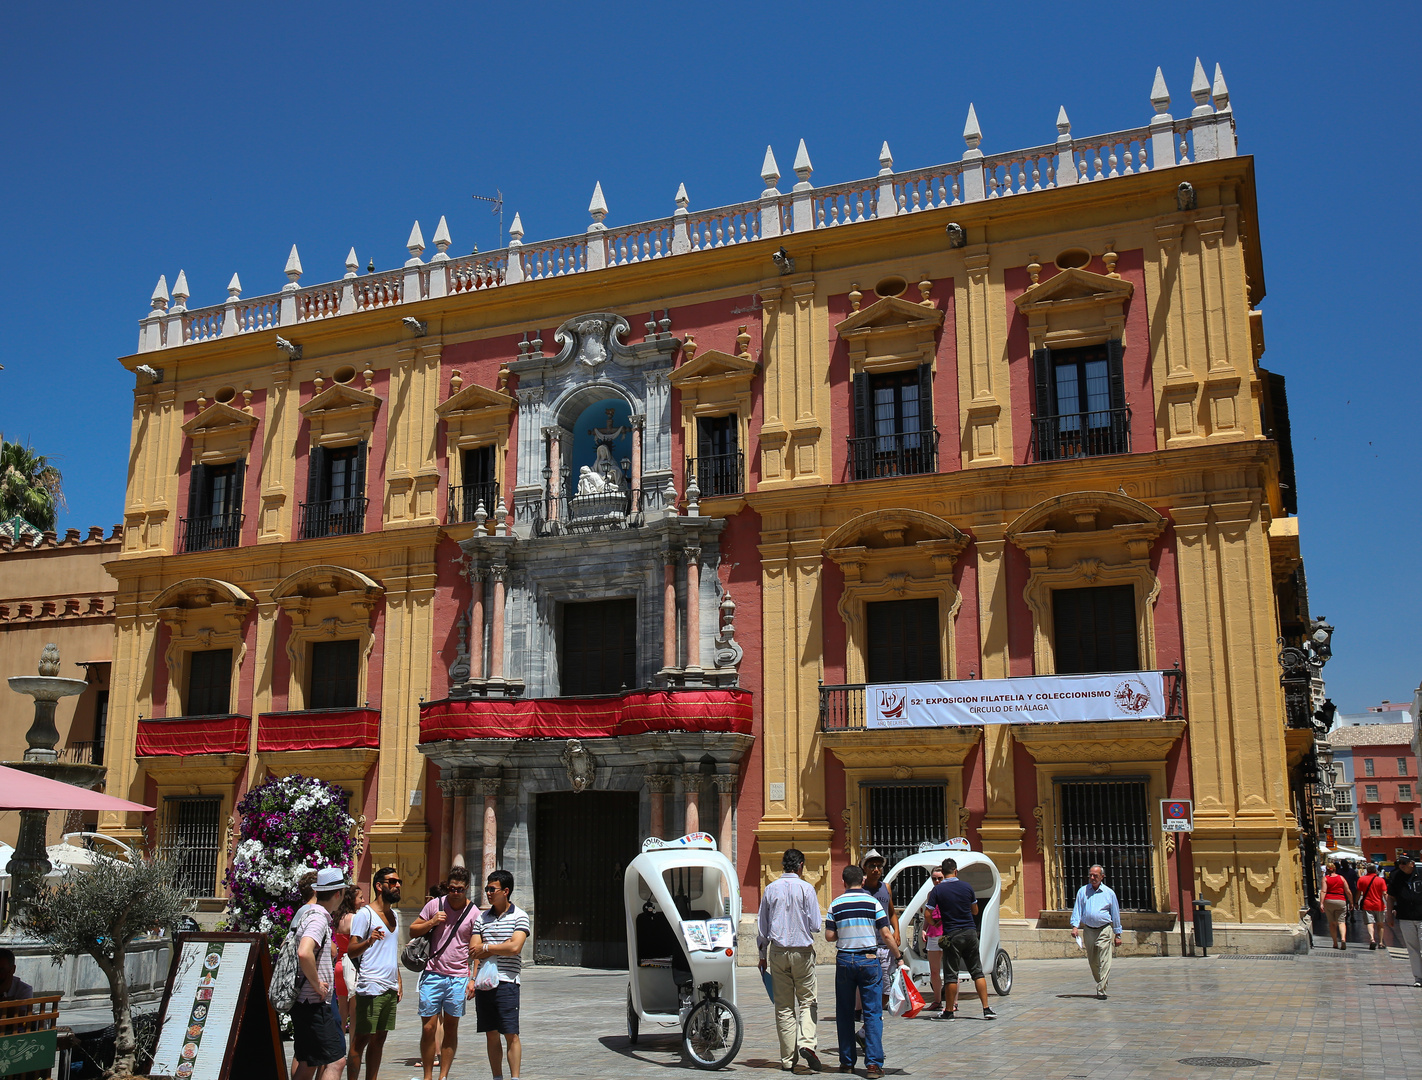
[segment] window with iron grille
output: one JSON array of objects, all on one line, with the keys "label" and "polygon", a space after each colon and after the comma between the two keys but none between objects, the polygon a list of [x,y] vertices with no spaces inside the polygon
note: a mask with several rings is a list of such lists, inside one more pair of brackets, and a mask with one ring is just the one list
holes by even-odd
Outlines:
[{"label": "window with iron grille", "polygon": [[934,598],[866,603],[866,680],[871,683],[896,682],[933,682],[942,678],[938,601]]},{"label": "window with iron grille", "polygon": [[1089,867],[1099,863],[1105,871],[1105,883],[1115,891],[1122,910],[1155,911],[1154,846],[1146,780],[1114,779],[1109,780],[1059,780],[1055,782],[1056,817],[1053,855],[1056,881],[1055,907],[1060,910],[1072,908],[1077,890],[1086,883]]},{"label": "window with iron grille", "polygon": [[461,487],[452,489],[449,512],[452,521],[473,521],[481,502],[488,516],[493,516],[499,501],[499,489],[495,477],[495,445],[465,448],[462,454]]},{"label": "window with iron grille", "polygon": [[562,644],[559,677],[561,695],[566,696],[610,694],[637,687],[637,611],[635,598],[627,598],[562,604]]},{"label": "window with iron grille", "polygon": [[338,448],[312,447],[308,462],[308,500],[303,506],[302,536],[306,539],[325,536],[355,534],[363,531],[367,500],[365,496],[367,453],[367,444],[363,443]]},{"label": "window with iron grille", "polygon": [[166,804],[165,846],[179,855],[183,887],[188,896],[211,897],[216,895],[217,865],[220,848],[220,797],[167,797]]},{"label": "window with iron grille", "polygon": [[1103,344],[1073,349],[1039,349],[1034,355],[1035,408],[1032,437],[1035,460],[1044,461],[1130,452],[1130,412],[1126,405],[1121,342],[1110,341]]},{"label": "window with iron grille", "polygon": [[98,692],[95,713],[95,734],[94,738],[93,763],[98,764],[104,764],[104,751],[106,740],[110,690],[102,690]]},{"label": "window with iron grille", "polygon": [[187,657],[187,678],[188,684],[184,712],[185,716],[218,716],[230,713],[230,689],[232,669],[232,649],[217,649],[191,652]]},{"label": "window with iron grille", "polygon": [[238,545],[243,520],[242,509],[245,460],[216,465],[193,464],[189,476],[188,516],[183,521],[182,547],[185,553],[234,547]]},{"label": "window with iron grille", "polygon": [[743,490],[743,457],[738,451],[738,415],[697,418],[697,454],[694,467],[698,487],[702,496],[718,496],[740,494]]},{"label": "window with iron grille", "polygon": [[[859,844],[860,856],[872,848],[884,856],[888,870],[905,856],[915,852],[922,842],[940,843],[946,839],[946,786],[896,783],[863,783],[860,787],[861,826]],[[921,868],[908,868],[896,879],[892,887],[892,895],[895,905],[900,908],[911,899],[926,878],[929,871]]]},{"label": "window with iron grille", "polygon": [[854,480],[878,477],[927,473],[936,471],[936,438],[932,414],[932,365],[923,365],[915,369],[881,374],[860,374],[853,379],[854,411],[854,436],[851,440],[851,459]]},{"label": "window with iron grille", "polygon": [[360,644],[356,639],[313,643],[311,657],[310,690],[307,703],[307,709],[348,709],[358,707]]},{"label": "window with iron grille", "polygon": [[1056,674],[1133,671],[1140,667],[1136,619],[1134,587],[1129,585],[1052,590]]}]

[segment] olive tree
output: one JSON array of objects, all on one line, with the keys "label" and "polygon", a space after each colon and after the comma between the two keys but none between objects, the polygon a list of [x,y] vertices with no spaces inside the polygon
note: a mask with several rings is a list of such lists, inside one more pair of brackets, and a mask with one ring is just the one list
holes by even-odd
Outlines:
[{"label": "olive tree", "polygon": [[69,956],[89,955],[108,979],[116,1034],[115,1057],[111,1077],[133,1076],[138,1055],[125,962],[130,945],[157,927],[172,936],[180,919],[194,907],[181,882],[181,859],[170,851],[150,855],[134,851],[126,861],[95,853],[92,867],[75,869],[42,890],[19,917],[23,929],[48,944],[52,962],[59,965]]}]

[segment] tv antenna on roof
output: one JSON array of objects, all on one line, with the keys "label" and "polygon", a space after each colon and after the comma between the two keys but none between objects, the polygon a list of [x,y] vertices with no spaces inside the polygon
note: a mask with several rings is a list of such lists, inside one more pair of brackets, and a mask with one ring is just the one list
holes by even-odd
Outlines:
[{"label": "tv antenna on roof", "polygon": [[471,198],[491,204],[491,211],[499,216],[499,237],[498,248],[504,247],[503,231],[503,201],[501,191],[496,189],[495,197],[490,197],[473,194]]}]

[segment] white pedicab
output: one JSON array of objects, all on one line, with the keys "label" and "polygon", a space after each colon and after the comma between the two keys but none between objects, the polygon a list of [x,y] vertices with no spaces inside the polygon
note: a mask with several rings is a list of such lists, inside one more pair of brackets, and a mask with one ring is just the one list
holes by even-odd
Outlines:
[{"label": "white pedicab", "polygon": [[[1010,993],[1013,978],[1011,960],[1006,950],[1000,947],[999,913],[1001,894],[1000,873],[988,855],[970,850],[965,839],[958,838],[939,845],[922,844],[919,851],[900,860],[888,873],[885,880],[892,887],[893,880],[914,867],[924,872],[925,879],[913,896],[898,913],[898,927],[904,956],[916,981],[926,978],[930,972],[925,940],[922,931],[924,909],[928,895],[933,886],[931,871],[947,858],[953,858],[957,865],[957,876],[972,887],[978,899],[977,923],[982,969],[990,976],[995,992],[1002,997]],[[968,980],[967,972],[960,972],[959,981]]]},{"label": "white pedicab", "polygon": [[624,884],[629,962],[627,1025],[629,1043],[637,1043],[641,1023],[681,1026],[683,1051],[696,1066],[707,1069],[721,1068],[732,1060],[742,1044],[743,1024],[735,1003],[735,948],[741,910],[739,883],[731,861],[717,850],[716,839],[705,833],[693,833],[676,840],[646,839],[641,852],[627,867]]}]

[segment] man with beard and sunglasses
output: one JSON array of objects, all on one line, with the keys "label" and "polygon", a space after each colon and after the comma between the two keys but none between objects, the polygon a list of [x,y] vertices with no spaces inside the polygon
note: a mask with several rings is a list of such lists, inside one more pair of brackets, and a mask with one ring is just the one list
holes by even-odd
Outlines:
[{"label": "man with beard and sunglasses", "polygon": [[355,1015],[351,1049],[347,1061],[347,1080],[357,1080],[363,1056],[366,1063],[366,1080],[377,1080],[387,1035],[395,1028],[397,1009],[403,990],[399,961],[399,915],[396,906],[401,898],[401,880],[395,867],[386,867],[377,871],[372,878],[371,901],[352,916],[349,955],[358,966]]}]

